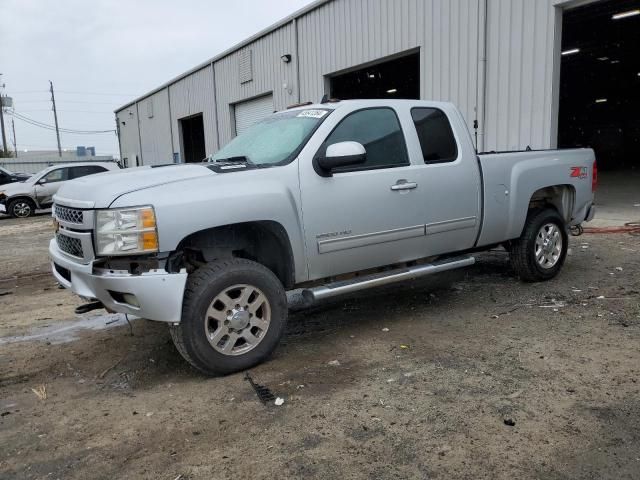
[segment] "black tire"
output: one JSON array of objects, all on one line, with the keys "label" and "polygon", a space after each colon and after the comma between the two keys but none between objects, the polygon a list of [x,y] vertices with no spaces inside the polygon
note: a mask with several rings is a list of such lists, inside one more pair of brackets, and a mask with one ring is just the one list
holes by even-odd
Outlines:
[{"label": "black tire", "polygon": [[9,202],[8,206],[7,211],[13,218],[26,218],[35,215],[36,205],[32,200],[24,198],[19,198]]},{"label": "black tire", "polygon": [[[181,323],[170,327],[171,336],[178,351],[189,363],[201,372],[208,375],[223,375],[247,369],[265,360],[275,349],[285,329],[288,313],[286,294],[281,283],[274,273],[259,263],[243,259],[231,259],[212,262],[200,268],[188,277],[183,303]],[[255,346],[245,353],[233,355],[220,352],[209,341],[207,334],[209,322],[219,323],[206,314],[215,298],[235,285],[248,285],[253,287],[266,297],[270,318],[268,326]],[[240,328],[253,329],[251,325]],[[239,344],[245,339],[238,339]]]},{"label": "black tire", "polygon": [[[551,207],[529,211],[521,237],[511,243],[510,256],[511,265],[520,279],[526,282],[534,282],[545,281],[553,278],[558,274],[564,263],[568,248],[568,237],[565,223],[557,211]],[[536,256],[536,240],[543,227],[551,224],[555,225],[562,243],[558,257],[552,265],[545,267],[540,264]]]}]

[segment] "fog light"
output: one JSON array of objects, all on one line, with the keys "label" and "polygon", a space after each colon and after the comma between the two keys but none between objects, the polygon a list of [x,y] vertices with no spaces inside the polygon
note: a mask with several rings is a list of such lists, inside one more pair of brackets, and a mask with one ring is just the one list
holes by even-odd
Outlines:
[{"label": "fog light", "polygon": [[136,296],[132,294],[128,293],[124,293],[122,296],[125,303],[132,306],[139,309],[140,305]]}]

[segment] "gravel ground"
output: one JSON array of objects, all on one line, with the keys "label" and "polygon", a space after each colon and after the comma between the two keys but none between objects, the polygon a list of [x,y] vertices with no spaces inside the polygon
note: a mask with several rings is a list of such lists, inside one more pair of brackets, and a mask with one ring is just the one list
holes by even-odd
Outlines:
[{"label": "gravel ground", "polygon": [[479,254],[477,264],[449,282],[411,283],[292,314],[285,338],[271,360],[249,372],[255,380],[285,400],[283,406],[261,404],[243,374],[208,379],[193,371],[175,351],[165,326],[142,320],[132,322],[132,334],[120,315],[75,317],[73,309],[81,300],[58,288],[48,272],[46,246],[51,235],[50,219],[47,215],[23,221],[0,220],[0,478],[34,479],[139,478],[159,479],[266,478],[458,478],[623,479],[640,478],[640,237],[628,235],[587,235],[571,239],[572,249],[562,273],[551,282],[524,285],[512,276],[504,252]]}]

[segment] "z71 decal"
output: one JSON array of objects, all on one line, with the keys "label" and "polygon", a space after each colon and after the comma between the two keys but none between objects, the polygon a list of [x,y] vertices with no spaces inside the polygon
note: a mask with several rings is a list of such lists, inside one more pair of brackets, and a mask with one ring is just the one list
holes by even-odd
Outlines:
[{"label": "z71 decal", "polygon": [[573,178],[586,179],[588,176],[588,171],[587,167],[571,167],[570,172],[570,177]]}]

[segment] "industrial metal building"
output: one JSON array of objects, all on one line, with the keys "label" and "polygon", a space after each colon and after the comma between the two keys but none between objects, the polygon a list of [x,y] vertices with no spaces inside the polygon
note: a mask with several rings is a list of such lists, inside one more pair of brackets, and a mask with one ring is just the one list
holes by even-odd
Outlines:
[{"label": "industrial metal building", "polygon": [[640,123],[637,116],[640,87],[640,9],[638,0],[319,0],[263,31],[124,106],[116,111],[121,157],[128,166],[200,161],[259,119],[272,112],[300,102],[319,101],[325,93],[337,98],[415,98],[452,101],[461,109],[479,151],[551,148],[558,146],[593,145],[605,166],[631,168],[640,165]]}]

